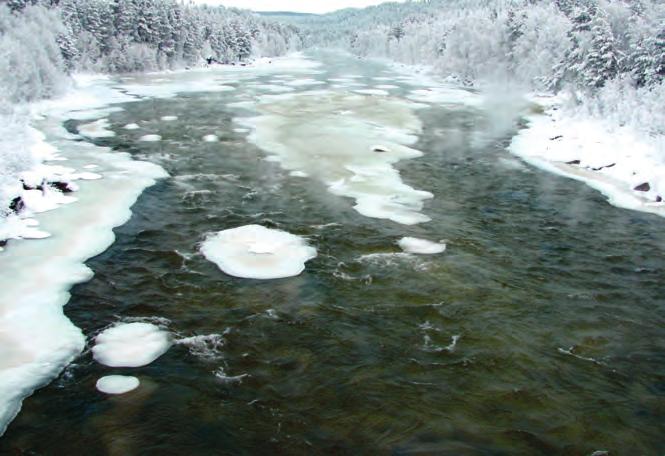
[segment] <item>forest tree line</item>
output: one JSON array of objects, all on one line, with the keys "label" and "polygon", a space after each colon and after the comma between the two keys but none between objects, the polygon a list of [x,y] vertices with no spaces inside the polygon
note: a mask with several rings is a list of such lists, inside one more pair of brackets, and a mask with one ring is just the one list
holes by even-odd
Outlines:
[{"label": "forest tree line", "polygon": [[10,0],[4,5],[0,5],[0,61],[9,71],[3,71],[0,77],[1,96],[12,102],[44,98],[56,93],[62,83],[62,76],[71,71],[132,72],[175,68],[201,64],[206,60],[224,63],[240,62],[251,56],[270,56],[279,55],[302,47],[302,39],[297,27],[263,19],[248,11],[186,4],[173,0]]},{"label": "forest tree line", "polygon": [[302,18],[297,21],[310,44],[325,47],[341,47],[363,57],[383,57],[410,64],[431,64],[442,76],[452,76],[466,83],[508,81],[529,91],[569,92],[577,104],[600,116],[610,118],[620,125],[631,123],[652,133],[665,134],[665,115],[662,106],[665,95],[665,2],[657,0],[424,0],[384,4],[361,10],[349,9],[319,17]]}]

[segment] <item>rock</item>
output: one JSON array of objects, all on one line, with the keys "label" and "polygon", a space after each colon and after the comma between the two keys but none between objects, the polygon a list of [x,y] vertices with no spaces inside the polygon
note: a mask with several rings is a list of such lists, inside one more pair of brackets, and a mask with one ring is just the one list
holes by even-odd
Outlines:
[{"label": "rock", "polygon": [[646,182],[634,187],[634,189],[635,191],[646,192],[650,191],[651,188],[649,183],[647,182]]},{"label": "rock", "polygon": [[552,141],[557,140],[563,138],[563,135],[559,135],[555,136],[551,138],[548,138]]},{"label": "rock", "polygon": [[659,194],[656,198],[656,202],[660,203],[661,201],[662,203],[663,199]]},{"label": "rock", "polygon": [[372,149],[372,151],[378,153],[382,153],[389,152],[389,149],[383,146],[374,146]]},{"label": "rock", "polygon": [[25,208],[25,204],[22,198],[20,196],[13,199],[10,204],[9,207],[10,210],[18,214],[19,213]]},{"label": "rock", "polygon": [[611,163],[611,164],[604,166],[603,166],[596,168],[592,168],[593,171],[599,171],[606,168],[610,168],[615,166],[617,164],[615,163]]},{"label": "rock", "polygon": [[578,165],[580,164],[580,160],[574,160],[566,162],[566,164],[571,165]]},{"label": "rock", "polygon": [[70,193],[74,190],[70,187],[68,182],[56,181],[54,182],[49,182],[49,185],[54,188],[62,192],[63,193]]},{"label": "rock", "polygon": [[23,189],[27,191],[30,190],[39,190],[43,192],[44,190],[43,184],[38,185],[34,187],[29,185],[24,182],[26,181],[21,180],[22,185]]},{"label": "rock", "polygon": [[0,238],[0,248],[2,248],[6,246],[8,241],[6,240],[1,240]]}]

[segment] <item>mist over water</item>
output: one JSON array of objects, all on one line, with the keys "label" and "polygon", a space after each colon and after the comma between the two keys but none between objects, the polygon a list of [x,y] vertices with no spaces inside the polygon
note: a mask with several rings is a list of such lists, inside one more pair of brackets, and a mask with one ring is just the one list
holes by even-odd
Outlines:
[{"label": "mist over water", "polygon": [[[618,454],[657,454],[665,451],[662,435],[665,355],[662,349],[665,238],[660,217],[610,207],[601,195],[579,182],[540,172],[505,151],[524,106],[517,96],[501,87],[476,94],[448,87],[424,87],[404,82],[385,66],[333,54],[317,54],[323,65],[306,71],[255,72],[216,81],[235,90],[205,90],[123,104],[107,118],[114,136],[86,139],[162,166],[170,175],[140,195],[129,221],[115,230],[116,243],[86,264],[96,273],[92,280],[74,287],[65,314],[90,339],[116,322],[147,321],[168,330],[174,344],[154,363],[134,369],[102,367],[87,350],[53,382],[24,401],[23,408],[0,441],[0,453],[89,454],[356,454],[420,452],[442,454],[589,454],[603,449]],[[299,276],[270,282],[228,277],[198,252],[208,234],[250,223],[283,230],[306,239],[318,252]],[[347,161],[357,160],[354,150],[374,166],[376,142],[394,150],[418,151],[388,162],[392,183],[431,194],[415,212],[432,220],[414,224],[362,215],[352,194],[330,191],[331,183],[359,175]],[[112,374],[136,376],[141,386],[128,394],[111,398],[95,391],[98,378]],[[446,242],[445,254],[406,255],[396,243],[405,236]],[[414,89],[454,95],[456,102],[440,104],[414,100]],[[354,125],[343,124],[336,139],[330,122],[316,122],[348,110]],[[314,153],[323,154],[341,175],[329,179]],[[389,95],[363,95],[352,91],[389,84]],[[397,139],[387,127],[406,130],[416,141]],[[295,89],[270,100],[276,86]],[[386,167],[364,179],[385,178]],[[160,141],[140,141],[147,134],[160,135]],[[72,132],[85,120],[66,123]]]}]

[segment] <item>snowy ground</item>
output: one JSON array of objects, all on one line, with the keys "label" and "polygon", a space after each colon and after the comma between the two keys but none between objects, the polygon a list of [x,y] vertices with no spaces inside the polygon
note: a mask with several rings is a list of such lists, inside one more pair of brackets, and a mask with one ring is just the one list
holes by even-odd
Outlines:
[{"label": "snowy ground", "polygon": [[534,97],[534,101],[545,108],[544,113],[527,116],[528,128],[523,130],[513,139],[510,150],[528,162],[543,169],[584,182],[603,193],[613,205],[624,208],[643,211],[665,216],[665,152],[657,138],[645,137],[629,127],[614,128],[607,122],[587,116],[578,116],[567,113],[562,106],[565,100],[560,97]]}]

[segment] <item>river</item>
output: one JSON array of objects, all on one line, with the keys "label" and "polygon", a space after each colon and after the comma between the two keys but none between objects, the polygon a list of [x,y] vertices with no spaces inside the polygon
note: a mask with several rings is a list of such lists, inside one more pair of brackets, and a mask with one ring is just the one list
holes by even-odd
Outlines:
[{"label": "river", "polygon": [[[113,136],[86,139],[162,166],[169,175],[142,193],[110,248],[87,262],[95,277],[74,287],[64,313],[86,335],[89,347],[94,335],[118,321],[149,321],[168,329],[174,343],[164,355],[146,367],[116,370],[96,363],[87,348],[58,378],[25,400],[22,409],[0,440],[1,454],[188,454],[588,454],[606,449],[611,454],[660,454],[665,452],[665,344],[665,235],[661,217],[612,207],[601,194],[579,182],[540,171],[520,161],[506,150],[516,129],[493,129],[496,118],[469,91],[451,89],[451,102],[431,101],[418,78],[403,77],[383,64],[328,53],[314,54],[322,66],[259,72],[237,70],[216,82],[173,96],[147,96],[107,115]],[[258,281],[227,276],[198,252],[206,234],[250,224],[280,229],[306,238],[319,253],[296,278]],[[124,396],[107,396],[95,390],[97,378],[112,373],[136,375],[142,386]],[[395,244],[403,235],[446,242],[447,252],[435,255],[407,255]],[[190,76],[184,72],[119,81],[130,94],[132,84],[149,83],[157,95],[163,86]],[[385,144],[405,157],[389,163],[371,150],[371,144]],[[87,121],[70,120],[64,126],[74,134]],[[146,141],[145,134],[158,134],[162,140]],[[390,199],[367,199],[367,192]]]}]

